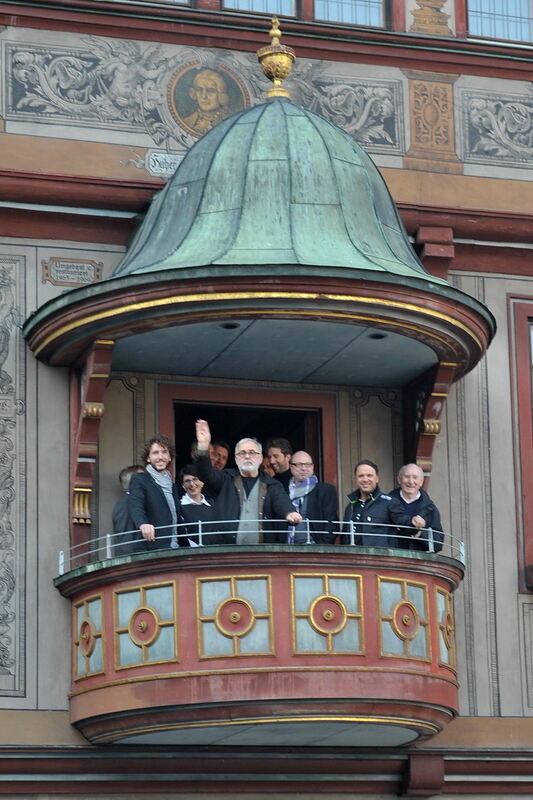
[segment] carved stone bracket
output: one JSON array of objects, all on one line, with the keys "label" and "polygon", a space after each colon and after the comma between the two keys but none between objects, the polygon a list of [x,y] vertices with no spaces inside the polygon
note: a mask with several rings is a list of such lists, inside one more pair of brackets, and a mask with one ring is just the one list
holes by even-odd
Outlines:
[{"label": "carved stone bracket", "polygon": [[457,365],[453,363],[441,362],[438,367],[432,388],[426,395],[418,426],[418,434],[416,450],[416,462],[424,472],[426,485],[429,481],[432,469],[432,456],[436,438],[441,432],[441,417],[450,388],[453,381]]},{"label": "carved stone bracket", "polygon": [[420,226],[416,235],[416,240],[417,244],[421,245],[421,258],[424,265],[428,272],[436,277],[447,279],[450,264],[453,259],[455,254],[455,250],[453,242],[453,229],[448,227],[426,226]]},{"label": "carved stone bracket", "polygon": [[98,438],[100,423],[104,413],[103,399],[109,375],[114,342],[110,340],[96,340],[88,352],[81,370],[72,373],[71,394],[71,408],[73,420],[73,442],[71,452],[72,496],[72,512],[71,519],[73,528],[72,543],[77,543],[81,533],[80,528],[91,524],[91,496],[93,487],[94,471],[98,448]]},{"label": "carved stone bracket", "polygon": [[428,797],[441,793],[444,783],[445,774],[443,757],[439,755],[419,754],[411,754],[409,758],[401,796],[407,796]]}]

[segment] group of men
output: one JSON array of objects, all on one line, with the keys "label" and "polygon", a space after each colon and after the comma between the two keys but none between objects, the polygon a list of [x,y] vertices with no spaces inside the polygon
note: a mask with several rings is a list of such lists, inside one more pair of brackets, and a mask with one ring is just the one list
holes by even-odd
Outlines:
[{"label": "group of men", "polygon": [[416,464],[403,465],[398,476],[399,486],[388,494],[381,492],[377,465],[371,461],[359,461],[354,470],[355,490],[349,495],[342,526],[338,525],[338,497],[334,485],[317,480],[311,455],[303,451],[293,452],[288,440],[281,438],[269,440],[264,457],[261,444],[254,438],[242,438],[235,446],[235,468],[226,469],[230,448],[224,441],[212,441],[208,423],[202,419],[196,421],[196,440],[191,451],[193,462],[180,470],[177,486],[169,469],[174,456],[173,444],[163,435],[147,441],[141,457],[142,464],[126,468],[119,476],[125,494],[113,511],[116,556],[145,549],[191,547],[207,544],[256,544],[260,543],[329,544],[335,543],[439,552],[442,548],[443,536],[439,511],[423,488],[423,472]]}]

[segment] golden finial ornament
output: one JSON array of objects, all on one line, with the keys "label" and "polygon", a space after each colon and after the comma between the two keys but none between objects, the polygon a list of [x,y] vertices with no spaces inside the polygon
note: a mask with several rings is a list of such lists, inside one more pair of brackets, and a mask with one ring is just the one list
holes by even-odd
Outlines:
[{"label": "golden finial ornament", "polygon": [[285,97],[290,98],[290,94],[287,89],[282,86],[282,81],[287,78],[292,69],[292,65],[295,59],[295,53],[293,49],[280,43],[280,38],[282,34],[279,28],[279,21],[277,17],[272,18],[272,26],[269,32],[271,40],[271,44],[259,49],[257,52],[258,59],[261,64],[264,74],[272,81],[273,85],[265,94],[265,98],[280,97]]}]

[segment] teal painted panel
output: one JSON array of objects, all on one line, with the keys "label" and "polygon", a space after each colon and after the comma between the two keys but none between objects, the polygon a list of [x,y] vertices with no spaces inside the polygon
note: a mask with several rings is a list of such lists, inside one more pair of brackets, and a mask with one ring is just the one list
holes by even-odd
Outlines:
[{"label": "teal painted panel", "polygon": [[292,222],[294,247],[300,263],[330,266],[341,266],[371,270],[381,270],[377,265],[355,249],[348,235],[343,214],[340,205],[293,205],[291,214]]},{"label": "teal painted panel", "polygon": [[207,265],[222,257],[232,245],[241,212],[239,207],[238,209],[206,214],[199,214],[196,218],[190,232],[179,249],[165,260],[156,265],[154,269],[168,269],[180,267]]},{"label": "teal painted panel", "polygon": [[344,132],[331,123],[315,114],[308,114],[307,117],[309,121],[316,129],[324,140],[331,159],[337,159],[347,163],[362,166],[363,162],[360,153],[361,148]]},{"label": "teal painted panel", "polygon": [[268,109],[268,113],[264,113],[258,121],[250,149],[249,159],[253,161],[257,160],[264,161],[273,161],[281,159],[288,160],[289,151],[288,146],[287,120],[283,110],[283,103],[273,103]]},{"label": "teal painted panel", "polygon": [[292,203],[313,204],[339,204],[339,196],[328,152],[324,143],[314,127],[310,125],[306,117],[292,117],[287,119],[288,127],[290,160],[291,168],[291,199]]},{"label": "teal painted panel", "polygon": [[[371,259],[379,258],[393,260],[394,255],[384,237],[383,231],[374,210],[372,190],[365,171],[354,165],[335,160],[333,166],[341,199],[343,216],[349,236],[353,245]],[[382,266],[378,261],[376,266]]]},{"label": "teal painted panel", "polygon": [[248,161],[249,150],[255,129],[254,125],[237,125],[232,131],[232,135],[225,138],[221,143],[212,161],[205,185],[204,195],[200,208],[200,214],[236,209],[241,207],[243,203],[243,190]]},{"label": "teal painted panel", "polygon": [[248,166],[239,230],[233,244],[232,250],[254,250],[259,244],[264,251],[270,248],[288,250],[292,249],[292,241],[289,212],[290,176],[288,162],[284,161],[251,161]]},{"label": "teal painted panel", "polygon": [[238,249],[233,247],[221,258],[216,261],[215,264],[242,265],[269,264],[294,264],[298,262],[294,250],[272,249],[265,250],[261,249]]},{"label": "teal painted panel", "polygon": [[164,203],[170,184],[169,182],[166,187],[156,194],[153,197],[143,222],[136,233],[124,258],[115,271],[114,275],[124,274],[128,274],[133,271],[142,264],[147,264],[151,262],[143,261],[141,253],[149,245],[154,225],[160,211],[160,207]]},{"label": "teal painted panel", "polygon": [[199,139],[188,152],[171,179],[172,183],[178,183],[182,185],[206,178],[214,155],[226,136],[238,120],[234,116],[222,121],[209,131],[209,135]]}]

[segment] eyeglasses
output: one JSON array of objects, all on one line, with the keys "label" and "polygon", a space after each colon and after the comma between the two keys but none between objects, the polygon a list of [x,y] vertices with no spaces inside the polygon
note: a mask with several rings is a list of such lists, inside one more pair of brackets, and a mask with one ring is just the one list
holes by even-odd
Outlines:
[{"label": "eyeglasses", "polygon": [[290,465],[299,468],[311,468],[313,467],[313,463],[311,462],[291,462]]},{"label": "eyeglasses", "polygon": [[260,452],[251,450],[241,450],[235,454],[237,458],[238,457],[241,458],[257,456],[263,455]]},{"label": "eyeglasses", "polygon": [[199,483],[201,482],[199,478],[187,478],[183,480],[183,484],[190,484]]}]

